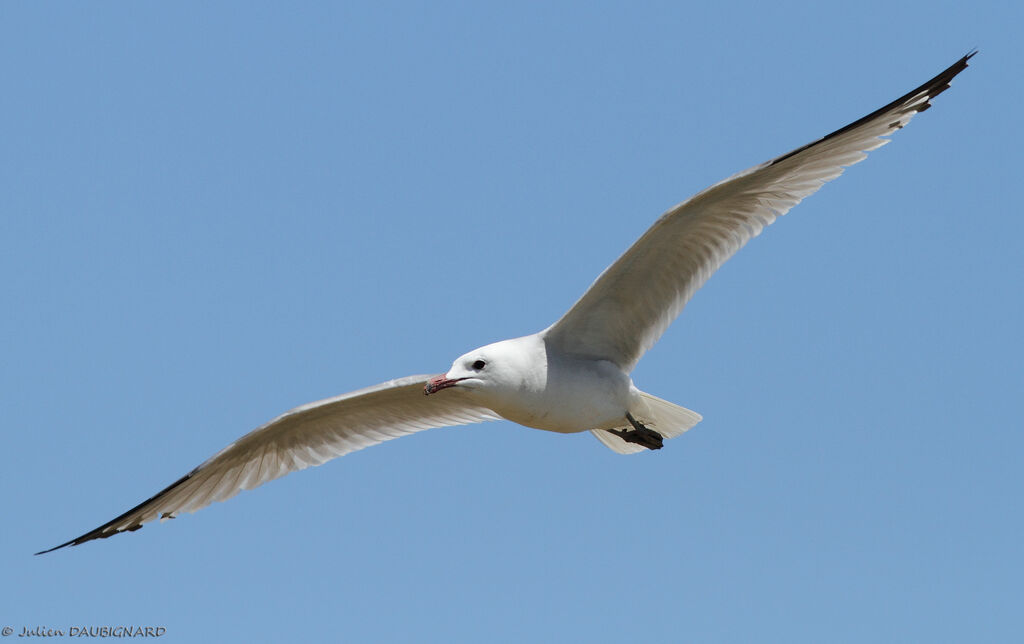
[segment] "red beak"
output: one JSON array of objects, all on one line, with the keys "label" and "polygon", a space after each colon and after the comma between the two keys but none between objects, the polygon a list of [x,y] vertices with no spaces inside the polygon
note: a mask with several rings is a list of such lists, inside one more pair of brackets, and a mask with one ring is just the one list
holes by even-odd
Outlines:
[{"label": "red beak", "polygon": [[424,394],[427,395],[433,394],[443,389],[455,386],[461,379],[447,379],[443,373],[428,380],[424,388]]}]

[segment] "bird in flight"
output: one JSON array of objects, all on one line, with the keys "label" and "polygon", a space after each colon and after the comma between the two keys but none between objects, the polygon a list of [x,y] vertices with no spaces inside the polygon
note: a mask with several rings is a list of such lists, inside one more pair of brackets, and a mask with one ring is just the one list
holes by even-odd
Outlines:
[{"label": "bird in flight", "polygon": [[878,110],[822,138],[721,181],[667,211],[622,256],[609,266],[561,319],[539,333],[486,345],[458,357],[446,374],[407,376],[293,409],[238,439],[159,493],[96,529],[36,555],[141,528],[146,522],[195,511],[285,475],[399,436],[432,428],[504,419],[529,427],[561,433],[592,432],[604,445],[621,454],[661,449],[664,440],[679,436],[702,420],[699,414],[636,389],[629,374],[682,310],[697,289],[739,248],[803,199],[890,140],[885,137],[903,127],[968,66],[973,51],[930,80]]}]

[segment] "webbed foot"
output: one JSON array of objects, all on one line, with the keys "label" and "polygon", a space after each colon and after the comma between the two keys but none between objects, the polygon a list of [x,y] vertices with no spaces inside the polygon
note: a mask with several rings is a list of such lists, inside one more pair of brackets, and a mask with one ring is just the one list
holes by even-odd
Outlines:
[{"label": "webbed foot", "polygon": [[626,418],[632,426],[633,430],[624,430],[610,429],[609,431],[617,435],[627,442],[638,444],[650,450],[655,450],[663,448],[663,436],[657,432],[648,428],[627,413]]}]

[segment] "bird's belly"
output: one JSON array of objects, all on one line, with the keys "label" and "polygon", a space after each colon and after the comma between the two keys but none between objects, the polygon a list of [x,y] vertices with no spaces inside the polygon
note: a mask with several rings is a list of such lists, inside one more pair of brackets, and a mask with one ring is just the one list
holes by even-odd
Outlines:
[{"label": "bird's belly", "polygon": [[625,424],[625,415],[629,408],[632,385],[630,379],[617,369],[573,369],[571,378],[558,379],[557,373],[549,372],[549,377],[543,389],[523,392],[509,404],[493,409],[505,418],[528,427],[563,433],[574,433],[588,430],[621,427]]}]

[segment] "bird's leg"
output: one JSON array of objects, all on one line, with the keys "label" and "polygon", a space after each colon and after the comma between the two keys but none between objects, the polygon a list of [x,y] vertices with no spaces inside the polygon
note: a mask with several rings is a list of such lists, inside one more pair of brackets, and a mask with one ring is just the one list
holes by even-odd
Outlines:
[{"label": "bird's leg", "polygon": [[663,448],[663,436],[657,432],[648,428],[634,418],[628,411],[625,416],[634,429],[630,430],[624,430],[610,429],[609,431],[619,436],[624,440],[628,442],[638,444],[650,450],[655,450]]}]

